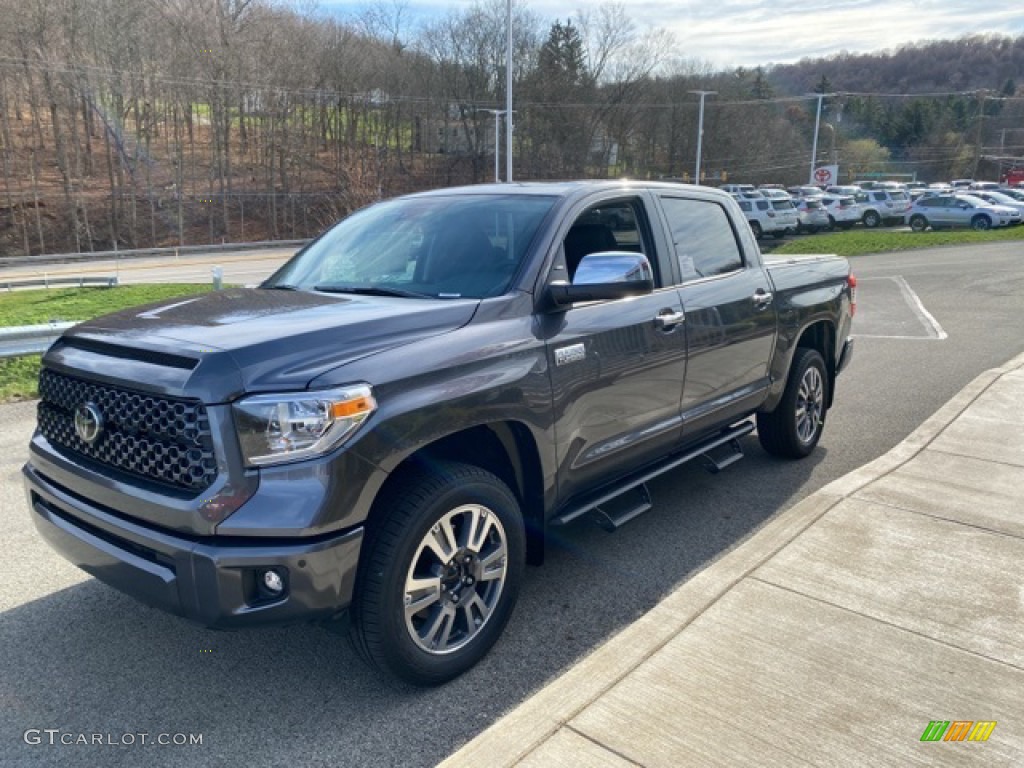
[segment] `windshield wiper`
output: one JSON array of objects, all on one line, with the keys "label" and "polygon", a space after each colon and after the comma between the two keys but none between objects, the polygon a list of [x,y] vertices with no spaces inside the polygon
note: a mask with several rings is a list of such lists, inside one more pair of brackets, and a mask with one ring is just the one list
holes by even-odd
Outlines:
[{"label": "windshield wiper", "polygon": [[436,298],[426,294],[396,288],[379,286],[324,285],[317,285],[313,290],[332,293],[349,293],[361,295],[382,296],[412,298]]},{"label": "windshield wiper", "polygon": [[286,290],[295,291],[299,290],[299,287],[295,285],[280,283],[282,284],[277,284],[266,286],[267,289],[280,290]]}]

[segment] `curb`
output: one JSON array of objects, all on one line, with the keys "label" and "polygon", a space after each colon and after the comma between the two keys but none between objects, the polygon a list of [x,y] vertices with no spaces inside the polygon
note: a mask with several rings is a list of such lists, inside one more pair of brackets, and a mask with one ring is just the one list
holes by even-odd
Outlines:
[{"label": "curb", "polygon": [[734,587],[798,537],[841,501],[909,462],[945,431],[966,409],[1004,375],[1024,367],[1024,353],[998,368],[988,370],[978,376],[901,442],[884,455],[834,481],[776,516],[737,546],[678,587],[650,611],[619,632],[439,764],[444,768],[517,765],[587,707],[657,652]]}]

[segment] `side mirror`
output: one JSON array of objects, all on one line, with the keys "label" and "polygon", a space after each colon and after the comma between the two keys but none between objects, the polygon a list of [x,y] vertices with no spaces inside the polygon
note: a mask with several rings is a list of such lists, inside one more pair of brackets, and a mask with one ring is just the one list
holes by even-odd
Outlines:
[{"label": "side mirror", "polygon": [[653,271],[647,258],[642,254],[625,251],[608,251],[588,254],[582,259],[577,267],[572,283],[556,283],[549,286],[549,294],[555,305],[566,306],[579,301],[612,300],[651,293],[654,288]]}]

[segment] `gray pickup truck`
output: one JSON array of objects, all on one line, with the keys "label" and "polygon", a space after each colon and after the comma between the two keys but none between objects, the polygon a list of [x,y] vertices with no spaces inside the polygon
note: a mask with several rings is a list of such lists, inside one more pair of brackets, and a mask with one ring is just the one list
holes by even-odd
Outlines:
[{"label": "gray pickup truck", "polygon": [[211,627],[229,628],[325,619],[348,630],[362,657],[406,680],[427,685],[447,681],[475,664],[492,647],[510,617],[527,563],[541,563],[546,533],[586,515],[611,531],[651,507],[646,481],[697,457],[716,472],[742,456],[740,438],[756,430],[764,449],[781,456],[803,458],[818,444],[838,375],[852,358],[851,323],[857,285],[844,258],[821,256],[766,262],[736,202],[720,191],[669,183],[578,182],[479,186],[426,192],[379,203],[349,216],[304,248],[261,286],[169,301],[88,321],[66,332],[42,358],[37,425],[24,473],[32,518],[41,534],[61,555],[103,581],[147,603]]}]

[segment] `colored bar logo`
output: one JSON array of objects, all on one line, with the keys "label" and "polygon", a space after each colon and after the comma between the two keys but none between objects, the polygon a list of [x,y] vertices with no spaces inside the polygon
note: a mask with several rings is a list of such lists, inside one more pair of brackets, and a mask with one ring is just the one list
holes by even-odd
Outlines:
[{"label": "colored bar logo", "polygon": [[970,741],[981,742],[987,741],[997,724],[997,721],[930,721],[919,740],[923,742],[935,742],[939,741],[956,742]]}]

